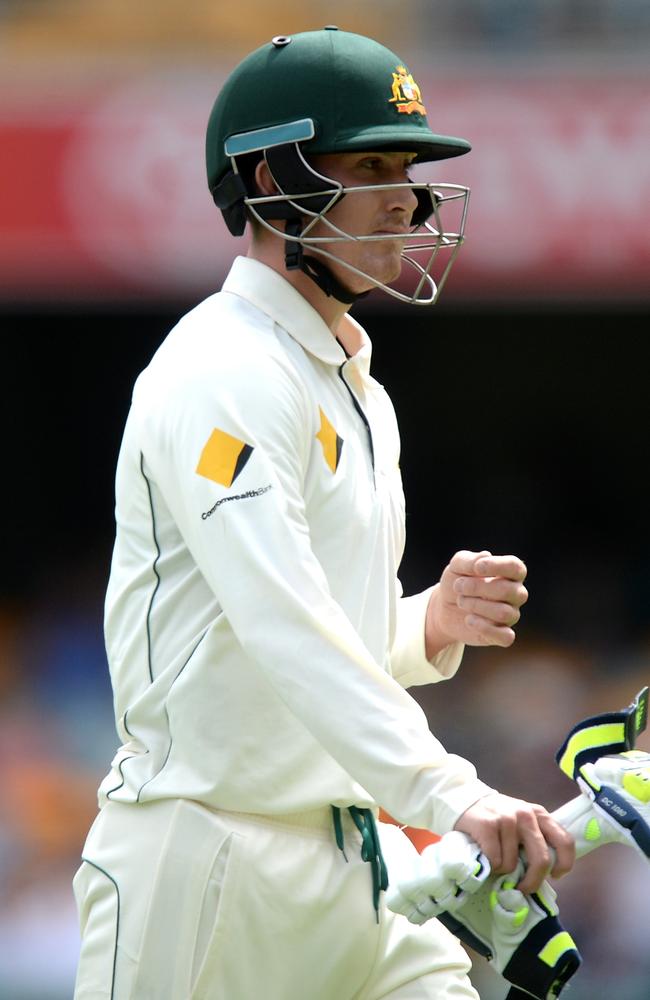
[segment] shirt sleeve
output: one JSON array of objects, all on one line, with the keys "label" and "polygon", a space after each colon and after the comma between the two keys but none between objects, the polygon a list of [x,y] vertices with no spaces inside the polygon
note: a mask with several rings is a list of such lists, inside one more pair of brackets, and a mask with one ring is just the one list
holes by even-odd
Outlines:
[{"label": "shirt sleeve", "polygon": [[443,649],[431,660],[427,659],[425,651],[425,620],[428,603],[433,587],[413,596],[398,598],[396,631],[391,652],[391,662],[392,674],[401,686],[405,688],[433,683],[451,678],[457,671],[460,665],[464,650],[464,644],[460,642],[453,643]]},{"label": "shirt sleeve", "polygon": [[166,387],[141,385],[139,392],[142,401],[141,444],[148,471],[160,488],[183,537],[244,652],[316,741],[398,821],[443,833],[452,828],[461,813],[491,789],[478,780],[473,764],[447,752],[430,731],[421,707],[377,664],[330,591],[325,573],[312,551],[303,495],[314,417],[306,391],[287,363],[266,357],[249,362],[172,380]]}]

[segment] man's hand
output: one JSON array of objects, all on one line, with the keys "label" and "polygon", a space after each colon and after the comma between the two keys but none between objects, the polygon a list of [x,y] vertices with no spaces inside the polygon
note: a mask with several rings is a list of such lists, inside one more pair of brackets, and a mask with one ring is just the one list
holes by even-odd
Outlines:
[{"label": "man's hand", "polygon": [[487,857],[495,875],[513,872],[517,867],[521,851],[525,856],[527,867],[523,877],[516,888],[526,894],[537,892],[548,873],[557,878],[569,872],[575,861],[575,840],[541,805],[533,804],[495,792],[480,799],[462,814],[455,826],[456,830],[466,833],[476,842]]},{"label": "man's hand", "polygon": [[460,551],[454,555],[432,592],[428,607],[425,628],[426,655],[430,660],[444,647],[457,641],[474,646],[494,645],[508,647],[515,641],[514,627],[520,619],[520,609],[528,598],[528,592],[523,584],[528,570],[522,560],[515,556],[495,556],[487,551],[478,552]]}]

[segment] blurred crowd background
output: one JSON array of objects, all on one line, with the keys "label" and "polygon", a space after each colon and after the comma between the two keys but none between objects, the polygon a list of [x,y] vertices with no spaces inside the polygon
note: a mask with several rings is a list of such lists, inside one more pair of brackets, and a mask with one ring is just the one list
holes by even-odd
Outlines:
[{"label": "blurred crowd background", "polygon": [[[650,6],[641,0],[340,0],[250,0],[244,5],[185,0],[0,0],[0,321],[2,357],[3,523],[0,600],[0,997],[10,1000],[67,1000],[71,995],[79,939],[70,884],[96,803],[96,789],[117,746],[102,636],[102,603],[113,533],[113,471],[133,380],[178,317],[218,286],[238,245],[225,233],[203,177],[203,133],[212,100],[227,73],[245,53],[275,36],[332,24],[371,35],[402,55],[422,88],[433,128],[470,138],[474,152],[439,169],[436,178],[472,186],[468,238],[438,306],[431,311],[405,308],[373,295],[355,310],[375,339],[375,374],[391,391],[401,423],[409,537],[402,575],[407,594],[428,585],[458,547],[514,551],[528,561],[531,597],[512,650],[471,650],[452,683],[414,692],[447,748],[473,758],[486,781],[554,808],[575,792],[553,763],[555,751],[572,725],[587,715],[624,707],[650,679],[650,549],[647,530],[648,320],[650,301]],[[569,995],[575,1000],[647,1000],[649,979],[650,869],[633,851],[607,846],[557,884],[564,924],[579,944],[585,961]],[[501,1000],[508,990],[482,959],[473,972],[484,1000]]]}]

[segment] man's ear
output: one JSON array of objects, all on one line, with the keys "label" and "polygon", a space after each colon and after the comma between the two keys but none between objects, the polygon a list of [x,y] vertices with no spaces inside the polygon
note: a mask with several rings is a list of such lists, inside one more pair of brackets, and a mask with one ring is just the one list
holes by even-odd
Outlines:
[{"label": "man's ear", "polygon": [[271,195],[278,193],[278,188],[274,181],[267,163],[265,159],[261,159],[256,166],[254,174],[254,183],[256,189],[260,196]]}]

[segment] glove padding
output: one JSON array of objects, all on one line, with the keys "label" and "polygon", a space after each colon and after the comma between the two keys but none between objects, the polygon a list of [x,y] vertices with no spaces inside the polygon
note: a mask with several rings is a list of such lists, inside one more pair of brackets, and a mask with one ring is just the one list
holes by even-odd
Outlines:
[{"label": "glove padding", "polygon": [[401,880],[387,895],[387,905],[394,912],[404,914],[413,924],[421,924],[435,916],[462,941],[484,956],[504,978],[540,1000],[558,996],[563,986],[580,965],[580,957],[575,944],[559,923],[555,890],[545,881],[537,893],[528,896],[515,888],[524,873],[524,861],[520,860],[516,870],[508,875],[491,875],[488,859],[468,836],[453,830],[424,850],[409,879]]},{"label": "glove padding", "polygon": [[556,760],[563,773],[577,782],[582,794],[556,810],[553,816],[575,836],[578,857],[606,843],[617,842],[633,846],[646,860],[650,860],[650,754],[635,749],[637,736],[647,727],[649,691],[645,686],[625,709],[586,718],[573,727],[556,754]]},{"label": "glove padding", "polygon": [[639,750],[630,750],[601,757],[594,762],[584,762],[575,778],[583,793],[561,806],[552,815],[575,837],[577,858],[605,844],[615,842],[631,846],[650,863],[650,754]]},{"label": "glove padding", "polygon": [[535,894],[525,894],[516,888],[525,871],[525,862],[521,858],[515,871],[507,875],[491,875],[476,894],[466,897],[460,910],[439,914],[440,921],[466,944],[485,957],[501,975],[524,994],[542,1000],[558,997],[563,987],[580,965],[581,957],[574,942],[559,922],[555,891],[546,880]]},{"label": "glove padding", "polygon": [[417,860],[410,878],[402,880],[394,887],[388,889],[387,904],[392,911],[406,916],[412,923],[421,924],[445,911],[453,912],[463,905],[467,895],[477,892],[491,872],[489,862],[478,846],[464,833],[452,830],[435,843],[425,848]]}]

